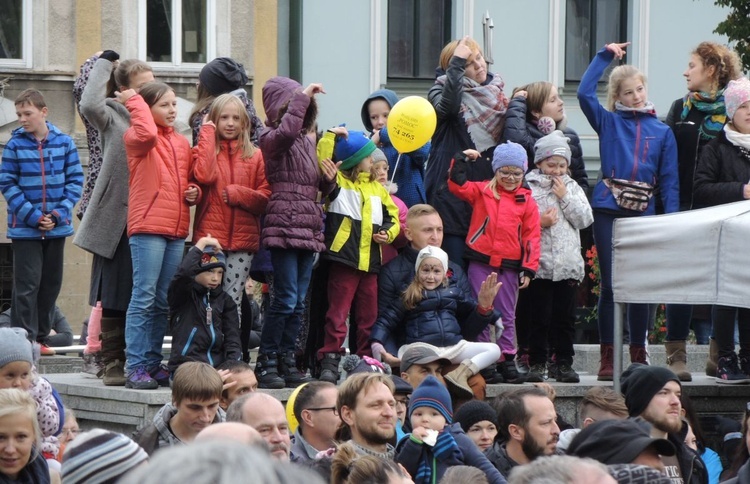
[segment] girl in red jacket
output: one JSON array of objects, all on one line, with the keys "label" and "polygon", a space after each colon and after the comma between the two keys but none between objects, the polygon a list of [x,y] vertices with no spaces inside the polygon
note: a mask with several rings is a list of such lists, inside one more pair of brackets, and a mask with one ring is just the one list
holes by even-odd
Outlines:
[{"label": "girl in red jacket", "polygon": [[226,270],[223,282],[223,287],[240,309],[245,282],[248,278],[253,254],[258,251],[260,236],[260,217],[265,211],[270,194],[270,187],[265,176],[265,168],[262,153],[252,142],[252,125],[243,102],[233,94],[223,94],[215,99],[202,124],[197,145],[193,149],[193,176],[203,190],[203,197],[197,208],[195,215],[193,237],[194,242],[209,234],[218,240],[226,256]]},{"label": "girl in red jacket", "polygon": [[176,94],[167,84],[154,82],[142,87],[137,95],[133,89],[115,93],[130,113],[131,126],[125,133],[124,138],[129,170],[128,234],[133,266],[133,290],[126,316],[126,388],[151,389],[169,385],[169,372],[161,363],[163,359],[161,350],[166,329],[168,312],[167,293],[170,282],[181,262],[189,226],[189,206],[199,202],[200,190],[197,185],[189,183],[192,155],[188,140],[173,130],[177,112]]},{"label": "girl in red jacket", "polygon": [[[492,164],[494,176],[490,181],[476,182],[466,181],[467,161],[476,159],[481,155],[475,150],[467,150],[456,155],[450,172],[449,190],[459,198],[471,204],[473,208],[464,256],[468,261],[468,277],[476,298],[482,284],[492,272],[496,272],[502,285],[494,301],[494,308],[502,312],[504,331],[495,339],[502,353],[502,361],[498,366],[498,371],[507,383],[522,383],[515,366],[515,308],[519,289],[526,289],[538,268],[540,249],[540,219],[537,206],[530,189],[521,185],[528,166],[527,151],[518,143],[508,142],[495,147]],[[483,342],[490,341],[489,327],[477,338]]]}]

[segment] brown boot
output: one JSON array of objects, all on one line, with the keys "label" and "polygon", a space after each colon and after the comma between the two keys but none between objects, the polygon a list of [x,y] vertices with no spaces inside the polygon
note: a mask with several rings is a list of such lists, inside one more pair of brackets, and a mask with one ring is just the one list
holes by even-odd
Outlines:
[{"label": "brown boot", "polygon": [[446,383],[454,389],[459,395],[468,399],[472,399],[474,394],[468,382],[468,379],[479,372],[479,369],[471,360],[467,359],[462,361],[458,367],[447,374],[443,375]]},{"label": "brown boot", "polygon": [[631,363],[638,363],[648,365],[647,359],[648,355],[645,345],[637,345],[631,344],[629,348],[630,356]]},{"label": "brown boot", "polygon": [[692,381],[692,376],[687,367],[687,362],[686,341],[682,340],[683,341],[665,341],[665,347],[668,367],[676,374],[681,381]]},{"label": "brown boot", "polygon": [[709,355],[705,367],[705,371],[706,375],[712,377],[716,377],[717,372],[718,354],[718,345],[714,338],[710,338],[709,343]]},{"label": "brown boot", "polygon": [[613,344],[600,344],[600,367],[597,380],[602,381],[612,381],[614,369],[613,370],[614,351]]},{"label": "brown boot", "polygon": [[124,373],[125,359],[125,318],[114,318],[102,317],[101,326],[101,339],[102,343],[101,356],[104,372],[102,378],[105,386],[124,386],[126,382],[126,378]]}]

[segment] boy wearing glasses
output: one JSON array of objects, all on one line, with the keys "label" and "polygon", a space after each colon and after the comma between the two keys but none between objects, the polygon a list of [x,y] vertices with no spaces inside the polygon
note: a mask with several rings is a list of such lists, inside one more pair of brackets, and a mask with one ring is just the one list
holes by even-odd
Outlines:
[{"label": "boy wearing glasses", "polygon": [[[479,292],[481,284],[492,272],[496,272],[498,281],[502,283],[493,304],[494,308],[502,313],[504,329],[495,339],[503,354],[497,368],[507,383],[521,383],[525,380],[519,375],[515,365],[515,307],[519,289],[526,289],[538,270],[540,251],[540,218],[537,205],[528,186],[522,185],[528,164],[526,151],[521,145],[509,141],[496,147],[493,154],[492,167],[494,175],[491,180],[479,182],[467,180],[468,163],[472,162],[480,156],[479,152],[470,149],[456,154],[450,171],[448,185],[450,191],[459,198],[471,204],[473,208],[464,257],[469,261],[467,274],[475,297]],[[481,342],[491,342],[489,326],[476,338]]]}]

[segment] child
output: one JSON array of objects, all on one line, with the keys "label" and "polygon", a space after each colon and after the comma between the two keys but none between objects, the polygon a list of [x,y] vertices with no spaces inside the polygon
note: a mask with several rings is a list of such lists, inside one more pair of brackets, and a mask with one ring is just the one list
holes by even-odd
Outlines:
[{"label": "child", "polygon": [[492,305],[501,284],[496,284],[497,274],[491,273],[482,284],[478,294],[478,303],[466,298],[458,287],[448,287],[448,255],[438,247],[428,246],[418,252],[415,267],[415,278],[403,293],[402,304],[393,306],[379,317],[371,335],[373,354],[382,354],[385,337],[400,329],[405,333],[405,344],[419,342],[426,343],[439,347],[441,357],[460,364],[458,368],[445,375],[445,380],[467,398],[473,398],[473,393],[467,381],[473,375],[495,363],[500,358],[500,351],[495,343],[479,343],[465,341],[462,334],[465,328],[472,327],[475,334],[481,332],[490,322],[497,321],[500,315],[493,310]]},{"label": "child", "polygon": [[209,233],[218,240],[226,255],[226,275],[223,286],[240,310],[245,282],[249,274],[253,254],[258,251],[260,242],[260,217],[265,211],[270,194],[270,188],[266,180],[263,156],[260,151],[251,141],[251,124],[244,105],[240,99],[230,94],[222,94],[214,100],[203,124],[197,146],[193,150],[194,161],[193,176],[201,185],[204,195],[196,210],[193,237],[194,243]]},{"label": "child", "polygon": [[174,376],[175,372],[180,365],[187,361],[199,361],[217,367],[227,360],[240,360],[242,355],[239,333],[239,323],[237,309],[233,300],[222,288],[221,284],[226,266],[226,259],[217,240],[209,235],[199,239],[186,255],[169,287],[168,298],[170,313],[170,328],[173,338],[171,355],[168,364],[170,375]]},{"label": "child", "polygon": [[386,126],[389,112],[398,101],[396,93],[387,89],[381,89],[370,94],[361,109],[361,118],[366,130],[372,133],[371,139],[385,154],[395,187],[393,193],[397,191],[399,196],[408,207],[418,204],[426,203],[426,198],[424,184],[424,167],[432,145],[428,141],[424,146],[410,153],[404,153],[400,155],[391,142]]},{"label": "child", "polygon": [[438,482],[449,466],[466,465],[478,468],[484,472],[491,483],[502,483],[506,481],[468,436],[464,433],[459,424],[452,424],[453,410],[449,393],[436,377],[428,376],[415,390],[412,394],[409,407],[409,413],[412,429],[412,433],[400,441],[397,448],[396,462],[404,466],[417,484]]},{"label": "child", "polygon": [[568,174],[571,158],[571,149],[563,132],[556,130],[538,140],[535,145],[535,169],[528,173],[526,178],[538,207],[541,221],[541,252],[538,272],[529,287],[528,295],[532,304],[530,334],[530,371],[525,379],[530,382],[542,382],[548,357],[548,341],[555,350],[555,364],[549,376],[566,383],[579,383],[579,377],[572,367],[574,353],[573,344],[577,285],[582,281],[584,274],[584,263],[581,253],[580,230],[589,226],[593,221],[593,215],[585,192]]},{"label": "child", "polygon": [[[750,199],[750,116],[750,81],[745,77],[730,81],[724,93],[727,114],[729,121],[715,139],[709,142],[703,150],[696,171],[694,185],[694,201],[704,206],[711,206]],[[714,337],[718,346],[718,364],[716,382],[727,384],[750,383],[750,310],[745,308],[722,306],[713,306],[712,312]],[[734,336],[735,320],[738,321],[740,347],[739,362],[735,352]]]},{"label": "child", "polygon": [[[494,300],[494,307],[502,313],[504,329],[501,335],[495,337],[502,354],[502,362],[497,365],[504,380],[509,383],[522,383],[514,362],[515,352],[515,307],[519,289],[525,289],[535,275],[539,261],[540,222],[538,210],[530,189],[522,185],[528,162],[526,152],[521,145],[509,141],[496,147],[493,154],[492,167],[495,176],[488,182],[468,182],[466,174],[467,160],[475,160],[481,155],[475,149],[456,154],[449,176],[448,186],[451,192],[461,199],[472,204],[473,208],[469,231],[466,240],[465,257],[469,260],[468,277],[474,293],[478,295],[481,285],[491,273],[497,272],[497,278],[502,284]],[[489,327],[479,337],[479,341],[490,341]]]},{"label": "child", "polygon": [[7,202],[8,224],[7,237],[11,239],[13,251],[13,291],[11,305],[11,319],[13,326],[25,329],[31,342],[40,342],[43,356],[55,353],[47,344],[52,325],[53,309],[62,285],[65,238],[73,234],[72,216],[74,207],[81,195],[84,177],[75,145],[72,139],[46,120],[48,111],[43,95],[35,89],[26,89],[15,100],[16,113],[21,127],[14,130],[3,152],[0,170],[0,189]]},{"label": "child", "polygon": [[[34,416],[35,412],[35,404],[32,398],[25,392],[18,389],[0,389],[0,433],[3,437],[3,456],[9,456],[0,461],[0,482],[46,484],[50,483],[51,477],[47,462],[39,451],[39,444],[40,432],[39,425]],[[10,442],[16,442],[16,446],[11,446]]]},{"label": "child", "polygon": [[167,84],[154,82],[142,87],[138,94],[132,89],[115,93],[130,113],[131,127],[125,132],[124,139],[130,173],[127,229],[131,251],[133,272],[133,290],[126,317],[126,388],[151,389],[169,385],[169,371],[161,365],[163,340],[167,327],[168,306],[167,289],[181,261],[189,225],[189,206],[199,202],[200,190],[198,186],[189,182],[192,158],[189,144],[185,138],[175,132],[173,127],[177,113],[176,94]]},{"label": "child", "polygon": [[397,249],[404,247],[407,241],[405,236],[406,222],[406,217],[408,212],[408,208],[401,199],[394,195],[398,188],[394,182],[388,182],[388,171],[389,169],[388,160],[382,150],[376,149],[372,154],[372,177],[384,186],[388,191],[394,203],[398,208],[399,212],[399,221],[400,231],[398,236],[392,244],[382,245],[382,265],[384,266],[398,255]]},{"label": "child", "polygon": [[[607,110],[600,104],[597,92],[599,79],[615,57],[621,60],[629,43],[612,43],[599,51],[584,74],[578,90],[578,98],[582,110],[599,137],[602,179],[594,187],[591,203],[594,217],[593,230],[601,274],[601,279],[598,315],[601,361],[598,377],[599,381],[610,381],[613,373],[614,305],[611,281],[612,251],[612,232],[616,218],[655,214],[655,203],[651,196],[657,184],[666,214],[679,209],[679,195],[676,142],[670,128],[657,119],[653,104],[648,101],[645,76],[633,66],[621,65],[614,68],[609,76]],[[646,342],[649,308],[647,304],[628,304],[627,315],[630,331],[630,362],[647,363]]]},{"label": "child", "polygon": [[[377,316],[377,275],[381,266],[381,245],[392,243],[400,231],[398,207],[394,203],[385,188],[372,177],[372,154],[377,147],[361,132],[353,131],[349,132],[343,127],[336,127],[326,133],[319,143],[318,154],[328,180],[336,182],[337,186],[328,196],[326,222],[326,251],[323,256],[330,261],[328,284],[328,309],[326,314],[324,344],[316,353],[321,365],[320,380],[336,383],[339,376],[338,367],[347,330],[346,320],[354,302],[357,326],[356,343],[350,342],[355,354],[371,356],[369,341],[370,331]],[[331,146],[335,136],[334,156],[338,162],[335,166],[330,159]]]}]

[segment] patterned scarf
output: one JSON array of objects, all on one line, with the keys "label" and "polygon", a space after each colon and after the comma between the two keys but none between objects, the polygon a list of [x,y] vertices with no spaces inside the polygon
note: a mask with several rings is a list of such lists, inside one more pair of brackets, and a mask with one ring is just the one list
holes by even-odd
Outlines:
[{"label": "patterned scarf", "polygon": [[724,88],[716,92],[715,98],[711,98],[710,94],[702,92],[691,92],[686,95],[683,101],[683,109],[681,113],[681,120],[685,120],[691,109],[695,108],[700,112],[704,113],[704,117],[699,128],[699,134],[701,139],[706,140],[714,139],[722,129],[727,120],[724,98]]},{"label": "patterned scarf", "polygon": [[[483,86],[466,76],[462,77],[463,89],[461,104],[461,112],[467,126],[468,132],[478,151],[482,152],[497,145],[501,137],[504,125],[505,115],[509,101],[503,92],[504,82],[499,75],[493,74],[491,81]],[[447,77],[443,75],[436,79],[437,84],[444,85]]]},{"label": "patterned scarf", "polygon": [[448,431],[444,430],[438,434],[437,440],[431,452],[426,444],[422,444],[423,448],[421,458],[417,472],[414,478],[415,483],[428,483],[433,484],[437,481],[436,468],[437,461],[446,461],[453,454],[460,454],[460,450],[453,436]]}]

